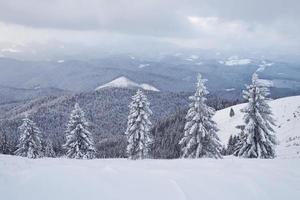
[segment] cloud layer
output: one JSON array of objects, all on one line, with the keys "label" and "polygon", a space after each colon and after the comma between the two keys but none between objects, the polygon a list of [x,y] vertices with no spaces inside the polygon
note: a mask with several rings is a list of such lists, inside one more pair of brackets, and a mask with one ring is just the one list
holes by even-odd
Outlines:
[{"label": "cloud layer", "polygon": [[20,0],[0,0],[0,41],[13,42],[46,42],[53,39],[70,42],[76,42],[88,44],[100,44],[105,41],[109,46],[109,42],[114,43],[124,40],[137,38],[139,40],[155,40],[164,43],[169,43],[185,47],[208,48],[263,48],[282,49],[293,52],[299,52],[300,34],[300,1],[296,0],[205,0],[101,0],[28,0],[24,1]]}]

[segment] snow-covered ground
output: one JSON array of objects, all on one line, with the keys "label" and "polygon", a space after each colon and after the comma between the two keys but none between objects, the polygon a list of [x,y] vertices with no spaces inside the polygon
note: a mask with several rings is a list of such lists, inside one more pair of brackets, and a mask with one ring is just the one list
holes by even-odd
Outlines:
[{"label": "snow-covered ground", "polygon": [[[275,128],[280,144],[277,149],[278,155],[277,159],[244,159],[233,157],[226,157],[220,160],[210,159],[142,160],[135,161],[124,159],[110,159],[76,160],[61,158],[50,159],[46,158],[36,160],[14,156],[0,155],[0,199],[7,200],[115,200],[123,199],[138,200],[200,200],[217,200],[221,199],[240,200],[298,200],[300,196],[300,159],[295,158],[299,157],[300,147],[300,96],[296,96],[270,101],[277,124]],[[227,141],[230,135],[238,133],[235,126],[243,124],[240,109],[246,105],[242,104],[232,107],[235,113],[234,117],[229,117],[230,107],[217,112],[214,118],[218,124],[220,137],[223,142]]]},{"label": "snow-covered ground", "polygon": [[284,199],[293,200],[298,200],[300,196],[300,159],[276,159],[272,160],[250,159],[241,159],[230,157],[220,160],[209,159],[181,160],[144,160],[134,161],[123,159],[113,159],[75,160],[58,158],[54,159],[38,159],[34,160],[15,156],[8,156],[0,155],[0,199],[7,200],[116,200],[124,199],[137,200],[215,200],[280,200]]},{"label": "snow-covered ground", "polygon": [[[270,101],[269,103],[271,107],[276,121],[276,125],[274,128],[275,132],[280,143],[277,148],[277,153],[278,157],[290,158],[295,157],[300,158],[300,96],[293,96]],[[219,130],[218,134],[222,142],[226,144],[231,134],[237,134],[239,129],[236,129],[236,126],[243,125],[243,115],[240,111],[246,104],[240,104],[216,112],[214,119],[217,122]],[[235,115],[232,117],[228,116],[231,108],[233,108]]]}]

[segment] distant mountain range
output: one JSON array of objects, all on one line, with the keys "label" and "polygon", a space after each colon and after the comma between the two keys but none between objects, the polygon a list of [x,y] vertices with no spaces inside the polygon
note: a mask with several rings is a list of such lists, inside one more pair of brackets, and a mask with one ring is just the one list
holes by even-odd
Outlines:
[{"label": "distant mountain range", "polygon": [[3,86],[0,85],[0,104],[10,103],[14,102],[18,102],[26,100],[30,100],[49,96],[60,96],[65,95],[73,93],[72,92],[56,88],[50,88],[52,87],[44,88],[38,88],[30,89],[18,88]]},{"label": "distant mountain range", "polygon": [[266,80],[271,84],[273,97],[279,97],[300,94],[300,63],[276,61],[235,56],[225,57],[221,57],[217,59],[206,59],[198,55],[187,55],[175,54],[173,55],[167,55],[157,59],[148,60],[128,55],[117,55],[105,57],[100,59],[86,60],[69,60],[61,59],[54,61],[23,61],[5,58],[0,58],[0,85],[18,88],[34,89],[38,87],[43,88],[61,88],[59,89],[81,92],[94,90],[98,87],[117,84],[121,77],[126,77],[126,82],[141,88],[155,90],[176,92],[183,91],[193,91],[197,73],[202,73],[204,78],[208,79],[207,85],[211,93],[219,95],[230,99],[240,98],[241,91],[250,80],[252,73],[257,72],[261,78]]}]

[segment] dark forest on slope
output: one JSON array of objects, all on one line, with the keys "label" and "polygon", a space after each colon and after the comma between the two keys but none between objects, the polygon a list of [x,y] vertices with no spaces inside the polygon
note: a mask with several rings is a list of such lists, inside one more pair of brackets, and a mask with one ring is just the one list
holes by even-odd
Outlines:
[{"label": "dark forest on slope", "polygon": [[[126,127],[128,111],[128,105],[135,90],[127,89],[118,89],[104,89],[99,91],[82,93],[71,95],[45,97],[27,101],[1,105],[0,108],[0,137],[3,138],[0,147],[0,151],[7,154],[13,154],[17,143],[19,135],[18,128],[25,113],[28,113],[41,129],[43,138],[51,140],[58,156],[64,154],[61,146],[65,141],[65,130],[69,115],[74,106],[77,101],[85,112],[86,116],[90,123],[90,131],[94,134],[97,151],[97,157],[125,157],[126,139],[125,141],[124,132]],[[153,152],[153,156],[157,158],[162,157],[170,158],[177,157],[178,152],[171,156],[172,152],[164,152],[168,148],[168,144],[173,145],[178,139],[178,135],[181,129],[182,120],[175,120],[177,118],[181,119],[185,109],[189,103],[188,96],[192,93],[152,92],[148,91],[146,94],[151,103],[153,128],[155,137],[164,139],[156,139],[156,141],[167,141],[160,144],[157,142],[153,145],[161,145],[161,152]],[[214,96],[209,96],[208,103],[216,109],[220,109],[238,103],[224,100]],[[176,144],[175,147],[170,147],[170,151],[176,151]],[[170,128],[170,123],[174,123]]]}]

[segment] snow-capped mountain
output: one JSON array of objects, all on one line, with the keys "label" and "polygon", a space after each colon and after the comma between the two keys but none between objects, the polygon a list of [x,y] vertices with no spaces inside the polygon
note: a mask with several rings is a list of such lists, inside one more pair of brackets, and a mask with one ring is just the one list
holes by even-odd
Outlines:
[{"label": "snow-capped mountain", "polygon": [[[276,123],[274,129],[280,144],[278,145],[277,150],[278,157],[300,157],[300,96],[293,96],[270,101],[270,105],[272,109]],[[222,142],[226,144],[231,134],[238,134],[239,130],[235,127],[243,124],[243,115],[240,111],[246,104],[240,104],[216,112],[214,119],[217,122],[219,130],[219,136]],[[235,114],[232,118],[229,114],[231,108],[234,110]]]},{"label": "snow-capped mountain", "polygon": [[133,81],[123,76],[120,77],[115,79],[110,82],[100,86],[95,89],[95,90],[99,90],[103,88],[111,87],[116,88],[138,88],[146,90],[155,91],[161,91],[155,87],[151,85],[146,83],[142,83],[140,84]]}]

